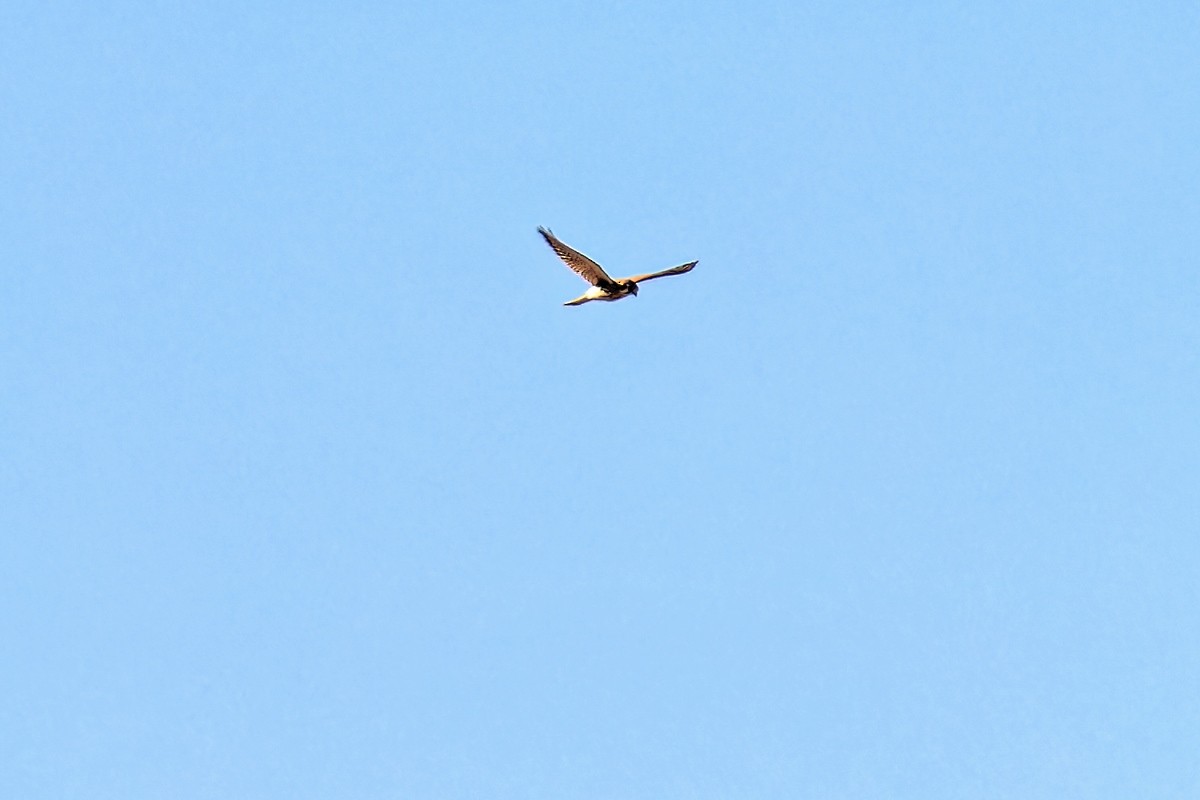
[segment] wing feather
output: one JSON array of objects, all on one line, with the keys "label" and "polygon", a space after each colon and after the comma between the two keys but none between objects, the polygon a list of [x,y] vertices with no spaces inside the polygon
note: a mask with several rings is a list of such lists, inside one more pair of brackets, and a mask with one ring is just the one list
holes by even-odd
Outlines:
[{"label": "wing feather", "polygon": [[605,288],[610,288],[616,285],[613,279],[593,260],[562,242],[550,230],[539,226],[538,231],[560,259],[571,269],[593,285]]},{"label": "wing feather", "polygon": [[699,261],[693,261],[675,267],[657,272],[637,275],[633,276],[628,279],[638,283],[657,278],[673,275],[683,274],[692,270]]}]

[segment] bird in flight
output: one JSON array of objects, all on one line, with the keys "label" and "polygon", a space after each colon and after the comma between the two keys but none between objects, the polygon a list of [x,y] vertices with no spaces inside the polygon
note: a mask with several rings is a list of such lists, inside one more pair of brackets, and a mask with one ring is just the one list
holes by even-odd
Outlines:
[{"label": "bird in flight", "polygon": [[539,226],[538,231],[562,261],[572,270],[593,285],[584,294],[563,304],[569,306],[579,305],[593,300],[612,301],[618,300],[630,295],[638,295],[638,283],[665,276],[682,274],[691,271],[698,262],[693,261],[662,271],[637,275],[627,278],[613,279],[593,260],[562,242],[550,230]]}]

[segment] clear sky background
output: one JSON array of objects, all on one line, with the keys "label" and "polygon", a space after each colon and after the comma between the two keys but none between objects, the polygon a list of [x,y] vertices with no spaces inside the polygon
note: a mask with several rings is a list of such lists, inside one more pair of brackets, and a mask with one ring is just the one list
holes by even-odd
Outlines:
[{"label": "clear sky background", "polygon": [[[0,12],[0,790],[4,798],[1189,798],[1200,796],[1200,16],[1195,4],[831,3],[7,3]],[[584,288],[536,235],[541,223],[621,276],[700,259],[694,273],[647,284],[637,299],[563,309]]]}]

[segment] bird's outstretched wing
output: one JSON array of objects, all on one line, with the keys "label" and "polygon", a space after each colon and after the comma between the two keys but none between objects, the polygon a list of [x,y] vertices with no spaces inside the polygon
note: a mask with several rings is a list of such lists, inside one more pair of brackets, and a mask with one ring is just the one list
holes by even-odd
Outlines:
[{"label": "bird's outstretched wing", "polygon": [[538,231],[562,261],[571,269],[593,285],[605,288],[613,287],[616,283],[596,262],[562,242],[550,230],[539,226]]},{"label": "bird's outstretched wing", "polygon": [[657,272],[637,275],[627,279],[637,283],[666,276],[683,274],[692,270],[699,261],[693,261],[675,267]]}]

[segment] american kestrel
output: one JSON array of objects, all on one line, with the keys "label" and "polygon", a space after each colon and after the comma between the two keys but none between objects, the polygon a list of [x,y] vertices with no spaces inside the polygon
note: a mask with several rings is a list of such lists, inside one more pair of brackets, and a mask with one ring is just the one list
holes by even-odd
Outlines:
[{"label": "american kestrel", "polygon": [[666,276],[682,274],[691,271],[699,261],[693,261],[662,271],[632,276],[627,278],[613,279],[593,260],[562,242],[550,230],[539,226],[538,231],[562,261],[571,269],[593,285],[584,294],[563,304],[569,306],[579,305],[593,300],[614,301],[630,295],[637,295],[639,282]]}]

